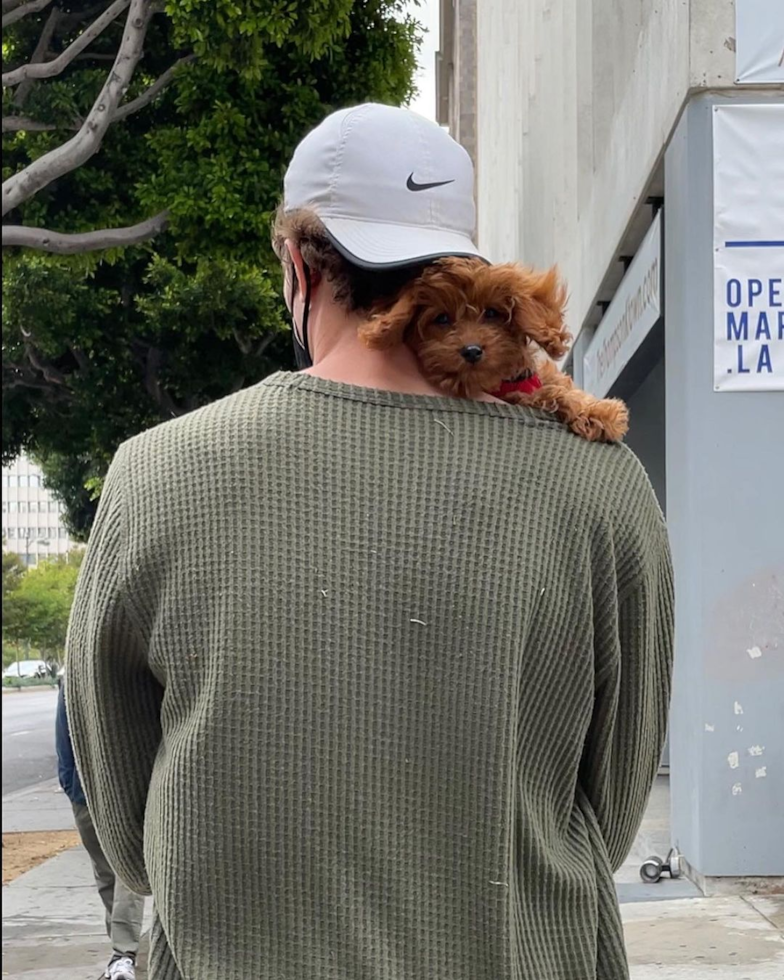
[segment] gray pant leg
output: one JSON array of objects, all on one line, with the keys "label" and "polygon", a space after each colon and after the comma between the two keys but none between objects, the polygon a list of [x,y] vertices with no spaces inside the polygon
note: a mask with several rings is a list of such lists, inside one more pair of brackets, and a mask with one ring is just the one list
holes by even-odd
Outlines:
[{"label": "gray pant leg", "polygon": [[115,875],[102,850],[87,806],[80,804],[72,804],[77,829],[83,844],[91,860],[94,876],[98,891],[105,908],[105,921],[107,936],[111,939],[115,884]]},{"label": "gray pant leg", "polygon": [[138,951],[144,912],[144,898],[130,891],[115,874],[104,854],[97,836],[88,807],[80,804],[73,804],[76,826],[83,844],[91,860],[97,888],[106,910],[106,930],[115,952],[135,956]]},{"label": "gray pant leg", "polygon": [[140,896],[129,890],[118,877],[115,883],[111,936],[112,945],[115,952],[130,955],[135,958],[138,952],[143,923],[144,909],[144,897]]}]

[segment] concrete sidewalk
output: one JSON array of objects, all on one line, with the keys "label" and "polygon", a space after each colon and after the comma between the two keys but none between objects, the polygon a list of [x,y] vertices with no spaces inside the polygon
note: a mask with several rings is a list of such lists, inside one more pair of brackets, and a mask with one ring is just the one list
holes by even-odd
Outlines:
[{"label": "concrete sidewalk", "polygon": [[[12,980],[96,980],[101,976],[112,951],[103,927],[103,906],[96,890],[87,853],[80,847],[56,856],[3,888],[3,977]],[[140,954],[138,980],[146,980],[146,942]]]},{"label": "concrete sidewalk", "polygon": [[[112,951],[103,926],[104,909],[95,887],[89,858],[84,848],[79,847],[54,857],[3,888],[3,978],[18,980],[98,980]],[[75,830],[71,804],[55,779],[3,797],[2,827],[4,833],[16,832]],[[142,942],[137,980],[146,980],[146,942]],[[151,915],[151,903],[147,903],[147,920]]]},{"label": "concrete sidewalk", "polygon": [[70,802],[59,786],[58,780],[54,778],[31,788],[8,794],[2,798],[2,833],[70,830],[74,829],[73,813]]},{"label": "concrete sidewalk", "polygon": [[784,975],[784,897],[770,898],[732,896],[621,905],[633,980],[780,980]]},{"label": "concrete sidewalk", "polygon": [[[641,883],[638,866],[651,854],[665,855],[669,848],[668,789],[666,779],[658,780],[643,826],[629,859],[617,875],[617,886],[627,938],[633,980],[780,980],[784,975],[784,897],[726,897],[704,898],[691,882],[663,880],[654,886]],[[98,980],[109,952],[103,929],[103,911],[94,886],[88,857],[80,847],[57,856],[3,888],[3,977],[9,980]],[[3,801],[3,829],[71,829],[73,825],[67,800],[48,783]],[[146,980],[144,946],[140,959],[139,980]]]}]

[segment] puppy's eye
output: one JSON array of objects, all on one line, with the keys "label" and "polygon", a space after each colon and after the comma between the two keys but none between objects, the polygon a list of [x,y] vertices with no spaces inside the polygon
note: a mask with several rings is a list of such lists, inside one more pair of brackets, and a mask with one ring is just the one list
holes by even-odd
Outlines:
[{"label": "puppy's eye", "polygon": [[499,319],[501,316],[500,312],[494,308],[489,308],[484,311],[484,318],[488,320],[492,320]]},{"label": "puppy's eye", "polygon": [[441,313],[435,317],[433,322],[438,325],[445,326],[451,326],[451,321],[449,315],[446,313]]}]

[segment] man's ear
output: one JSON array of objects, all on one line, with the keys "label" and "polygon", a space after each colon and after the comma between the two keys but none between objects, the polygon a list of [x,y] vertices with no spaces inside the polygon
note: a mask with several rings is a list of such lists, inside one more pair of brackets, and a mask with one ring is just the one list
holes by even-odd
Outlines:
[{"label": "man's ear", "polygon": [[288,252],[293,270],[293,274],[296,278],[298,295],[304,296],[309,275],[311,296],[312,296],[321,280],[321,276],[318,271],[308,267],[306,272],[306,265],[301,252],[299,248],[292,239],[286,239],[285,243],[285,247]]}]

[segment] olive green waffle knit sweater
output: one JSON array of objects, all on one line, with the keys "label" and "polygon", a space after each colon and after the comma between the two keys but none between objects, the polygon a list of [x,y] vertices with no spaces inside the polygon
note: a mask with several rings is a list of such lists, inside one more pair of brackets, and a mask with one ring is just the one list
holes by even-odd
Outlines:
[{"label": "olive green waffle knit sweater", "polygon": [[372,391],[297,375],[277,374],[258,386],[139,436],[122,447],[109,474],[80,580],[69,638],[69,712],[77,758],[99,837],[126,884],[155,898],[150,980],[624,980],[627,970],[612,875],[631,848],[664,740],[671,666],[672,584],[665,525],[646,476],[634,456],[622,446],[588,444],[543,414],[510,406]]}]

